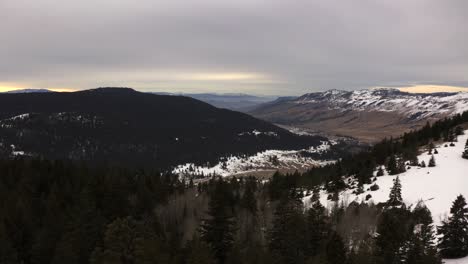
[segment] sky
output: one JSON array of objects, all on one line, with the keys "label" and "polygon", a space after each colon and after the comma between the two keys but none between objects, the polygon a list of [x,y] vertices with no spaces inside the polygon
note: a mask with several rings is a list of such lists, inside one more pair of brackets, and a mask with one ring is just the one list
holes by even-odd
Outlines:
[{"label": "sky", "polygon": [[410,91],[468,90],[468,0],[359,0],[353,1],[329,0],[101,0],[0,0],[0,91],[21,88],[49,88],[63,91],[111,86],[130,87],[143,91],[242,93],[273,95],[299,95],[304,93],[332,89],[350,90],[377,87],[402,87]]}]

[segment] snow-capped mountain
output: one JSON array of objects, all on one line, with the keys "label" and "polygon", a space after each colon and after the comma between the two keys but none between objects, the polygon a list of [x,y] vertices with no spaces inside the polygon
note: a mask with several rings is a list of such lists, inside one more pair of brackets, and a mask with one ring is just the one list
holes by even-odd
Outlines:
[{"label": "snow-capped mountain", "polygon": [[416,120],[420,120],[438,115],[462,113],[468,109],[468,92],[448,93],[418,94],[402,92],[398,89],[380,88],[382,89],[362,90],[352,91],[352,92],[336,90],[332,90],[321,93],[313,93],[305,94],[293,102],[299,104],[312,104],[327,101],[330,109],[336,109],[342,111],[356,110],[361,111],[396,112],[406,115],[409,119]]},{"label": "snow-capped mountain", "polygon": [[374,141],[387,136],[397,136],[406,131],[419,128],[428,121],[432,121],[459,113],[468,110],[468,92],[420,94],[403,92],[397,89],[386,88],[351,91],[331,90],[325,92],[309,93],[292,100],[281,101],[274,104],[265,104],[250,113],[257,117],[280,124],[308,130],[356,137],[364,141]]},{"label": "snow-capped mountain", "polygon": [[30,89],[25,89],[15,90],[4,92],[6,93],[13,94],[30,93],[48,93],[53,92],[53,91],[46,89],[36,89],[28,88]]}]

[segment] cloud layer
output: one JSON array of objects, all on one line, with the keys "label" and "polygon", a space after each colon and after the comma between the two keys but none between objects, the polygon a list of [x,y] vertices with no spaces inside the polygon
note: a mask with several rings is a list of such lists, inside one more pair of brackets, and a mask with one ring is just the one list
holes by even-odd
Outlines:
[{"label": "cloud layer", "polygon": [[464,0],[445,1],[433,0],[363,0],[357,1],[321,0],[238,0],[234,1],[190,0],[98,0],[1,0],[0,5],[0,59],[0,86],[25,87],[88,88],[100,86],[130,86],[141,90],[201,92],[244,92],[262,94],[297,94],[328,89],[354,89],[381,86],[407,86],[423,84],[454,86],[468,86],[468,2]]}]

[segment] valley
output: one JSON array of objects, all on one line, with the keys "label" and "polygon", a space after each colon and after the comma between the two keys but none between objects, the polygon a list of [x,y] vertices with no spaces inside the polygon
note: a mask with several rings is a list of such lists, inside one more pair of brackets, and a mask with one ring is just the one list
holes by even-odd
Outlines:
[{"label": "valley", "polygon": [[178,0],[76,0],[0,0],[0,264],[468,264],[468,1],[416,0],[366,1]]},{"label": "valley", "polygon": [[267,103],[249,112],[254,116],[271,122],[301,130],[332,135],[353,137],[361,141],[370,143],[378,141],[386,137],[397,137],[403,133],[421,128],[428,122],[431,122],[468,110],[468,93],[461,92],[457,93],[413,94],[402,92],[396,89],[382,89],[348,91],[332,90],[324,92],[306,94],[294,99]]}]

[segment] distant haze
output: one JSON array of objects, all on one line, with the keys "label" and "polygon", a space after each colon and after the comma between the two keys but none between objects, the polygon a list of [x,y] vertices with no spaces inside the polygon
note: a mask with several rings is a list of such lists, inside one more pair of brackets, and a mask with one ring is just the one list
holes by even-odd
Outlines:
[{"label": "distant haze", "polygon": [[60,0],[0,0],[0,14],[3,20],[0,24],[0,91],[22,88],[46,88],[64,91],[110,86],[132,87],[140,91],[197,93],[206,92],[225,93],[229,92],[262,95],[294,95],[330,89],[350,90],[377,87],[403,87],[403,90],[423,92],[464,90],[468,85],[468,0],[443,1],[437,0],[365,0],[361,1],[317,0],[229,0],[224,1],[204,0],[99,0],[64,1]]}]

